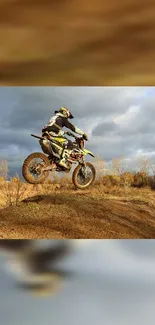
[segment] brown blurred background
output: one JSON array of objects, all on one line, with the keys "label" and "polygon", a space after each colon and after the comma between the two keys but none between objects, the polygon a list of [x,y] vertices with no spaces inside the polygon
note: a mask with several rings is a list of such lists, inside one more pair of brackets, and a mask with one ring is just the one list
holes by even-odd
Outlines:
[{"label": "brown blurred background", "polygon": [[24,0],[0,0],[0,84],[3,85],[151,85],[155,84],[155,0],[113,0],[109,1],[97,0]]}]

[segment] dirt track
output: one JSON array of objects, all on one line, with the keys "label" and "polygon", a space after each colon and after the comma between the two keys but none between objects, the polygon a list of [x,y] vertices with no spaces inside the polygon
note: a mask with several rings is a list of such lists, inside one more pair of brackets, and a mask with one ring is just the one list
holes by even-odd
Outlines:
[{"label": "dirt track", "polygon": [[120,0],[116,1],[112,0],[107,2],[100,0],[95,1],[91,0],[63,0],[1,0],[0,5],[0,36],[1,40],[0,51],[0,78],[1,84],[6,85],[59,85],[150,85],[155,84],[155,65],[151,63],[155,61],[155,44],[154,40],[155,32],[155,4],[154,0]]},{"label": "dirt track", "polygon": [[87,238],[155,238],[155,196],[154,192],[148,191],[143,193],[137,190],[133,191],[126,195],[118,197],[116,194],[112,196],[102,192],[101,188],[97,188],[92,191],[81,192],[72,190],[68,191],[59,190],[49,195],[32,196],[24,202],[20,203],[18,207],[10,207],[0,210],[0,238]]}]

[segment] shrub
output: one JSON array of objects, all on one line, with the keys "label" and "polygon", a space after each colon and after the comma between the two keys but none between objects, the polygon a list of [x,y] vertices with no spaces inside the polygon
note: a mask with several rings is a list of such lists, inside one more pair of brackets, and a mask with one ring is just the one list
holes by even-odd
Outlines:
[{"label": "shrub", "polygon": [[128,172],[124,172],[122,175],[118,175],[114,174],[106,175],[102,177],[102,184],[107,187],[121,186],[125,186],[129,187],[132,186],[132,185],[134,181],[134,175],[132,173]]},{"label": "shrub", "polygon": [[121,176],[121,184],[122,186],[131,187],[134,183],[134,175],[130,172],[124,172]]},{"label": "shrub", "polygon": [[7,180],[8,178],[8,164],[7,160],[0,160],[0,177],[4,179],[2,180]]},{"label": "shrub", "polygon": [[136,187],[140,188],[143,187],[149,186],[149,177],[147,173],[145,172],[137,172],[134,176],[134,181],[133,186]]},{"label": "shrub", "polygon": [[121,176],[113,174],[112,174],[108,176],[110,177],[109,178],[111,182],[112,186],[117,186],[121,184]]},{"label": "shrub", "polygon": [[5,181],[4,177],[2,176],[0,176],[0,183],[4,183]]},{"label": "shrub", "polygon": [[149,184],[152,190],[155,190],[155,175],[149,178]]},{"label": "shrub", "polygon": [[26,184],[23,183],[18,176],[18,175],[14,176],[9,182],[5,181],[3,185],[4,186],[0,188],[0,190],[4,198],[5,202],[7,206],[11,206],[15,205],[17,206],[23,197],[24,194],[26,190]]},{"label": "shrub", "polygon": [[111,187],[112,185],[112,183],[110,179],[109,175],[106,175],[102,177],[101,180],[100,184],[101,184],[107,187]]}]

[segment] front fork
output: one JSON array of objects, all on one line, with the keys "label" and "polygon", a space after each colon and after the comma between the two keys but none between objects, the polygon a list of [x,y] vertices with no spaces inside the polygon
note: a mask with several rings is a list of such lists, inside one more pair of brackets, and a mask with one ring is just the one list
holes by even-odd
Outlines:
[{"label": "front fork", "polygon": [[85,164],[86,162],[85,161],[85,156],[83,155],[81,159],[82,164],[86,165]]},{"label": "front fork", "polygon": [[81,165],[82,167],[86,167],[86,165],[85,158],[83,157],[78,161],[79,165]]}]

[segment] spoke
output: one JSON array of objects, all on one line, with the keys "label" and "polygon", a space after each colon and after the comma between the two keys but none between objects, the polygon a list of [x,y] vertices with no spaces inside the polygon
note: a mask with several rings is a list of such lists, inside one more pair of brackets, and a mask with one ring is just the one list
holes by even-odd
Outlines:
[{"label": "spoke", "polygon": [[87,165],[86,167],[83,167],[80,169],[77,177],[78,177],[78,181],[80,185],[84,185],[84,186],[88,184],[92,179],[93,175],[91,168],[90,169]]},{"label": "spoke", "polygon": [[39,177],[40,177],[42,168],[43,167],[45,163],[43,159],[39,158],[34,158],[30,163],[28,167],[29,172],[35,179]]}]

